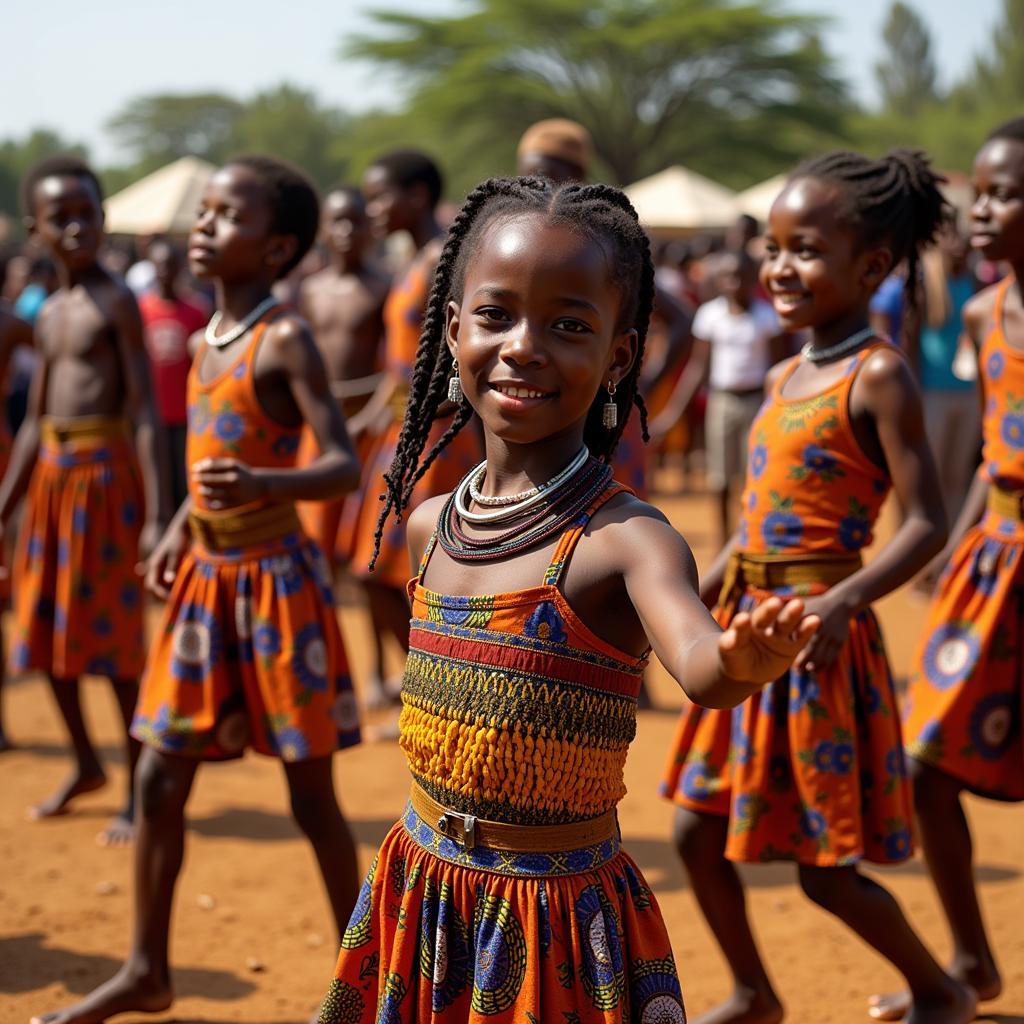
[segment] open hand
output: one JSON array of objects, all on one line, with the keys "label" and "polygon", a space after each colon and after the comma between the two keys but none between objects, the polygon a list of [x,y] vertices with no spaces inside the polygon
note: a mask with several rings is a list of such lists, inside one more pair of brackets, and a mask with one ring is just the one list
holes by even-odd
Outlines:
[{"label": "open hand", "polygon": [[840,598],[830,593],[809,599],[806,603],[806,614],[816,616],[820,621],[819,628],[795,659],[794,668],[803,671],[821,671],[834,664],[849,636],[850,609]]},{"label": "open hand", "polygon": [[173,523],[157,544],[145,566],[145,584],[147,589],[161,600],[167,600],[182,560],[190,545],[191,537],[187,521],[176,525]]},{"label": "open hand", "polygon": [[795,599],[784,602],[780,597],[770,597],[751,612],[738,612],[727,629],[720,635],[718,643],[719,654],[724,672],[733,679],[759,684],[766,684],[778,678],[790,667],[797,656],[807,645],[822,623],[818,615],[804,615],[804,601]]},{"label": "open hand", "polygon": [[211,509],[222,509],[245,505],[258,499],[266,493],[265,480],[251,467],[235,458],[206,458],[194,463],[191,471],[200,495]]}]

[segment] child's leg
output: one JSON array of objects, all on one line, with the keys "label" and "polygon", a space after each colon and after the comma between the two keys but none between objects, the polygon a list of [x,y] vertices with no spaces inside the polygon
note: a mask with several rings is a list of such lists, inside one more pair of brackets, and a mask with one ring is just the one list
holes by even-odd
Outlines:
[{"label": "child's leg", "polygon": [[38,819],[63,813],[72,799],[79,795],[99,789],[105,784],[106,778],[86,728],[80,700],[80,684],[78,679],[60,680],[50,677],[51,688],[69,736],[76,761],[75,768],[54,795],[30,809],[30,816]]},{"label": "child's leg", "polygon": [[678,807],[674,823],[674,842],[688,872],[694,894],[706,919],[724,954],[733,977],[734,991],[725,1002],[697,1020],[693,1024],[775,1024],[783,1018],[782,1006],[774,990],[758,951],[746,912],[744,889],[735,866],[724,857],[729,819],[724,816],[698,813]]},{"label": "child's leg", "polygon": [[[962,787],[958,781],[938,769],[909,757],[908,764],[913,783],[914,799],[923,851],[951,928],[955,949],[948,973],[975,989],[981,1001],[995,999],[1001,992],[1002,982],[985,930],[972,870],[973,846],[968,824],[960,800]],[[898,1020],[906,1014],[911,1000],[909,992],[873,996],[869,1001],[870,1015],[881,1020]]]},{"label": "child's leg", "polygon": [[397,640],[403,651],[408,652],[410,613],[408,601],[404,593],[391,586],[379,584],[367,579],[364,583],[373,626],[376,662],[372,674],[367,703],[372,707],[379,707],[398,694],[388,692],[384,684],[385,674],[383,647],[383,636],[388,633]]},{"label": "child's leg", "polygon": [[33,1024],[99,1024],[111,1015],[132,1011],[157,1013],[172,1005],[168,958],[169,932],[174,888],[182,863],[184,847],[184,809],[199,762],[167,755],[147,746],[140,759],[137,783],[139,818],[133,866],[134,882],[134,927],[129,958],[115,976],[70,1008],[33,1018]]},{"label": "child's leg", "polygon": [[892,963],[907,980],[912,1000],[908,1020],[914,1024],[966,1024],[975,1017],[976,1001],[973,991],[946,974],[913,931],[894,897],[880,885],[859,873],[855,867],[819,867],[801,864],[799,870],[801,888],[810,899],[839,918],[866,942]]},{"label": "child's leg", "polygon": [[133,836],[135,812],[134,803],[134,780],[136,767],[142,745],[131,736],[129,731],[138,697],[138,684],[132,680],[111,680],[125,732],[125,759],[127,771],[125,803],[123,807],[109,824],[97,837],[97,841],[103,846],[122,846],[130,842]]},{"label": "child's leg", "polygon": [[310,841],[317,859],[340,938],[346,926],[358,896],[361,880],[358,867],[358,858],[354,839],[340,810],[334,788],[332,772],[332,756],[328,756],[284,764],[289,789],[292,812],[296,822]]}]

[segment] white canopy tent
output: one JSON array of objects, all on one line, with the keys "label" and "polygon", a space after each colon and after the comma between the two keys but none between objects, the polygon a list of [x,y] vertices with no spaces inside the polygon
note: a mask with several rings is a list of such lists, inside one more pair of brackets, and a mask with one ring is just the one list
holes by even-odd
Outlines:
[{"label": "white canopy tent", "polygon": [[106,231],[111,234],[143,235],[156,234],[186,234],[191,228],[202,192],[215,169],[213,165],[195,157],[185,156],[150,174],[110,197],[105,204]]},{"label": "white canopy tent", "polygon": [[733,223],[738,212],[732,191],[678,164],[629,186],[624,190],[637,211],[641,224],[653,234],[670,235],[725,229]]},{"label": "white canopy tent", "polygon": [[755,217],[763,227],[768,218],[771,207],[775,200],[781,192],[788,178],[787,174],[780,174],[752,186],[736,195],[735,199],[739,212]]}]

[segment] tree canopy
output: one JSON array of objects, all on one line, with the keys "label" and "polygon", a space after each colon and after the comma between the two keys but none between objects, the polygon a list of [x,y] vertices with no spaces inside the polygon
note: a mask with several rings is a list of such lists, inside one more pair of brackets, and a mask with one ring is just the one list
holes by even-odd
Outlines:
[{"label": "tree canopy", "polygon": [[899,0],[891,6],[883,31],[885,54],[876,67],[884,105],[887,110],[911,116],[938,96],[936,67],[932,51],[932,41],[927,27],[918,14]]}]

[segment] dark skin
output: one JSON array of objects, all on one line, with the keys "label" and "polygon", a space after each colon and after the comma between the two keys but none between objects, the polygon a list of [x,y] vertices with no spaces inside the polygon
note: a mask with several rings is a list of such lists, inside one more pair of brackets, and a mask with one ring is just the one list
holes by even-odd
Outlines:
[{"label": "dark skin", "polygon": [[[20,345],[31,347],[33,343],[33,332],[29,325],[11,313],[4,303],[0,302],[0,380],[5,378],[12,353]],[[3,726],[2,707],[0,707],[0,753],[7,751],[12,746],[7,737]],[[6,660],[2,648],[2,637],[0,637],[0,691],[3,687]],[[6,552],[0,547],[0,571],[6,576]]]},{"label": "dark skin", "polygon": [[[27,490],[39,448],[41,417],[67,423],[84,416],[128,417],[133,423],[148,516],[140,542],[142,556],[150,551],[167,519],[166,489],[160,467],[165,465],[160,437],[156,430],[140,314],[132,293],[101,266],[97,256],[103,240],[103,210],[94,184],[87,178],[74,175],[53,176],[39,181],[34,189],[32,214],[25,222],[33,237],[46,248],[58,271],[59,287],[42,306],[35,329],[40,360],[30,388],[26,417],[14,443],[10,464],[0,489],[0,545],[15,508]],[[38,819],[64,813],[75,796],[103,787],[106,778],[83,721],[78,679],[51,679],[51,687],[70,737],[76,761],[75,769],[54,795],[30,809],[30,817]],[[125,806],[97,839],[104,845],[122,845],[131,840],[133,815],[132,780],[140,746],[127,734],[137,694],[137,680],[116,679],[112,682],[125,729],[126,760],[129,767]]]},{"label": "dark skin", "polygon": [[[833,664],[848,636],[850,617],[911,578],[944,542],[945,526],[937,475],[924,435],[920,399],[903,358],[883,350],[867,358],[851,389],[849,409],[854,436],[870,460],[889,474],[907,515],[893,539],[867,566],[821,596],[807,600],[807,610],[819,616],[822,626],[796,658],[796,666],[821,670]],[[814,346],[826,349],[866,326],[869,299],[892,265],[892,255],[886,247],[866,247],[838,216],[836,185],[802,178],[790,184],[773,205],[766,234],[766,257],[760,275],[785,329],[809,329]],[[726,957],[733,976],[734,990],[726,1001],[697,1020],[697,1024],[776,1024],[785,1014],[758,950],[746,913],[744,888],[734,865],[724,858],[729,819],[679,808],[673,837],[705,916]],[[800,884],[807,896],[841,920],[903,973],[912,994],[908,1018],[916,1024],[965,1024],[974,1016],[975,994],[941,969],[913,931],[890,893],[852,866],[825,867],[798,865]],[[786,398],[812,397],[840,379],[849,361],[844,358],[818,366],[802,359],[786,382]],[[717,599],[728,554],[738,543],[736,537],[716,561],[701,591],[709,605]],[[790,362],[776,368],[765,386],[768,392]]]},{"label": "dark skin", "polygon": [[[948,972],[975,989],[982,1001],[998,998],[1003,982],[984,926],[983,915],[974,880],[972,838],[961,800],[965,785],[940,769],[910,757],[909,765],[922,848],[952,933],[954,949]],[[1002,307],[1002,329],[1008,344],[1024,353],[1024,296],[1020,285],[1024,277],[1024,142],[997,138],[985,144],[976,156],[972,175],[976,197],[971,213],[971,245],[991,261],[1006,261],[1016,276]],[[926,574],[934,582],[972,527],[978,523],[984,512],[990,484],[980,468],[947,544]],[[964,332],[979,354],[993,316],[998,286],[991,286],[972,298],[963,309]],[[881,1020],[897,1020],[905,1015],[908,1003],[907,993],[873,996],[868,1005],[871,1016]],[[979,365],[979,381],[985,380]],[[985,395],[979,394],[984,409]]]},{"label": "dark skin", "polygon": [[[341,413],[329,393],[323,363],[308,327],[299,317],[282,312],[267,328],[254,364],[255,392],[266,415],[285,426],[308,423],[320,444],[321,456],[304,469],[267,469],[249,466],[236,459],[205,459],[191,468],[195,483],[212,508],[229,508],[265,497],[277,501],[330,499],[357,484],[359,471]],[[174,889],[184,853],[184,810],[199,763],[146,747],[140,760],[138,794],[140,817],[134,864],[135,917],[130,957],[114,977],[72,1007],[33,1018],[46,1024],[97,1024],[113,1014],[131,1011],[159,1012],[173,1002],[168,959],[168,944]],[[189,258],[194,275],[213,279],[224,332],[265,299],[297,247],[296,237],[271,232],[271,202],[260,179],[248,168],[230,164],[214,174],[204,194],[190,240]],[[283,765],[294,818],[311,842],[340,935],[358,895],[359,877],[355,844],[335,798],[330,756]],[[191,499],[185,501],[148,563],[147,584],[159,597],[166,597],[189,542],[186,522]],[[247,332],[222,350],[205,349],[199,371],[204,380],[224,372],[244,355],[253,333]]]},{"label": "dark skin", "polygon": [[[465,395],[483,423],[487,464],[483,493],[495,495],[513,493],[549,478],[568,463],[582,445],[586,413],[606,380],[621,381],[636,357],[636,331],[618,326],[620,298],[611,281],[605,252],[599,245],[564,225],[549,225],[541,214],[493,221],[484,231],[467,275],[462,301],[449,303],[446,340],[459,364]],[[594,517],[571,562],[564,585],[564,594],[587,626],[611,644],[638,656],[650,645],[692,698],[708,705],[732,706],[763,684],[780,665],[787,665],[815,628],[816,620],[803,618],[802,602],[770,601],[755,616],[739,616],[733,628],[723,634],[698,600],[695,565],[687,544],[656,509],[630,496],[620,496],[605,504]],[[536,587],[551,559],[552,543],[520,555],[481,566],[455,562],[438,549],[431,558],[425,582],[432,589],[461,596]],[[410,556],[419,561],[445,498],[424,501],[409,518]],[[510,388],[529,390],[534,397],[504,394]]]},{"label": "dark skin", "polygon": [[[329,255],[329,266],[303,281],[298,307],[310,324],[322,352],[334,394],[340,399],[368,394],[377,384],[378,353],[383,334],[382,308],[390,285],[390,279],[367,261],[367,253],[373,238],[364,201],[344,191],[335,191],[326,197],[323,204],[322,233]],[[350,432],[357,433],[350,422]]]}]

